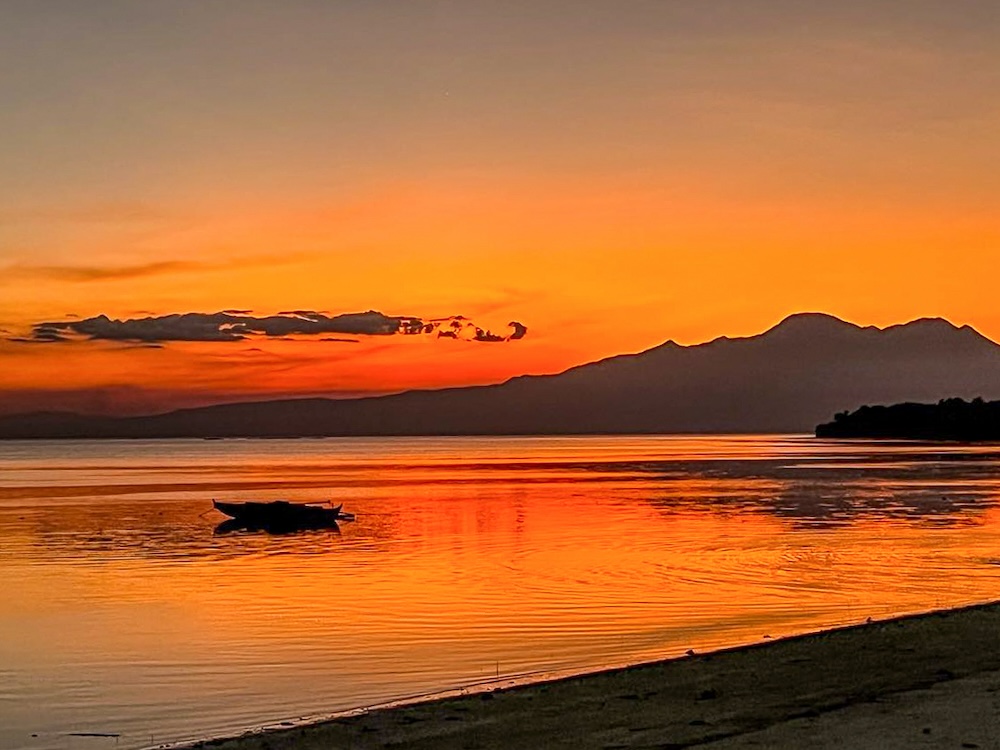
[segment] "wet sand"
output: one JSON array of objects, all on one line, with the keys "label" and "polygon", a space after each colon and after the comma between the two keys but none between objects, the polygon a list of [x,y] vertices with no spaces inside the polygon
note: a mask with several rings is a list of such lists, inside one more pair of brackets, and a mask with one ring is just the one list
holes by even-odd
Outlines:
[{"label": "wet sand", "polygon": [[873,623],[763,643],[758,645],[477,694],[380,710],[306,726],[199,743],[190,747],[230,750],[307,750],[380,747],[469,749],[565,747],[580,750],[587,748],[784,748],[813,747],[899,748],[910,747],[1000,748],[1000,603]]}]

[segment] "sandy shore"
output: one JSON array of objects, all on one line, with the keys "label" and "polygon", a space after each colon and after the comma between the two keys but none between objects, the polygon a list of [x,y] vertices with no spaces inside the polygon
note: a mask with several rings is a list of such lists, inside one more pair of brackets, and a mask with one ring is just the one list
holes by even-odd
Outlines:
[{"label": "sandy shore", "polygon": [[752,646],[486,693],[380,710],[308,726],[191,745],[232,750],[262,750],[400,747],[469,749],[566,747],[570,748],[720,748],[908,748],[913,747],[1000,748],[1000,603],[874,623]]}]

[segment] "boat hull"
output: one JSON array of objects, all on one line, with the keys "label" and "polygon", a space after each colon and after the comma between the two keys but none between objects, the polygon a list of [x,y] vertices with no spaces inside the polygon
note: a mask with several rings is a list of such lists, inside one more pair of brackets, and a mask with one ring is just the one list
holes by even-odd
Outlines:
[{"label": "boat hull", "polygon": [[213,507],[233,520],[230,526],[248,529],[282,532],[311,529],[337,528],[337,523],[341,518],[341,506],[326,507],[281,501],[232,503],[213,500]]}]

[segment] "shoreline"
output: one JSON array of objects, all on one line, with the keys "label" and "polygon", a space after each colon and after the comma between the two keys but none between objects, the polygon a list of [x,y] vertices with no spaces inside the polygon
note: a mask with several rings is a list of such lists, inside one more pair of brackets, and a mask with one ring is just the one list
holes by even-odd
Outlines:
[{"label": "shoreline", "polygon": [[[765,746],[797,746],[806,731],[843,731],[851,719],[870,729],[873,707],[882,711],[883,732],[907,734],[905,746],[942,737],[929,726],[916,726],[914,710],[885,712],[885,701],[928,700],[923,713],[945,706],[955,721],[968,714],[974,721],[983,711],[972,711],[973,701],[994,693],[993,688],[978,686],[974,696],[963,697],[976,677],[990,681],[1000,696],[1000,601],[845,626],[676,658],[454,695],[341,713],[333,717],[289,727],[267,728],[228,738],[209,739],[170,746],[176,750],[312,750],[361,747],[464,748],[554,747],[593,748],[681,748],[704,745],[732,748],[758,745],[755,735],[768,736]],[[798,733],[798,740],[781,740],[781,732]]]}]

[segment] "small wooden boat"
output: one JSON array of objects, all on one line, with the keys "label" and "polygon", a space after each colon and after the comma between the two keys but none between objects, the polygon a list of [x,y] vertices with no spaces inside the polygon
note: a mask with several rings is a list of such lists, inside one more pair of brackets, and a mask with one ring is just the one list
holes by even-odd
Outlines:
[{"label": "small wooden boat", "polygon": [[338,521],[354,520],[353,514],[342,513],[342,505],[328,506],[313,504],[293,503],[286,501],[258,502],[221,502],[213,499],[213,507],[246,529],[278,530],[282,531],[308,529],[336,528]]}]

